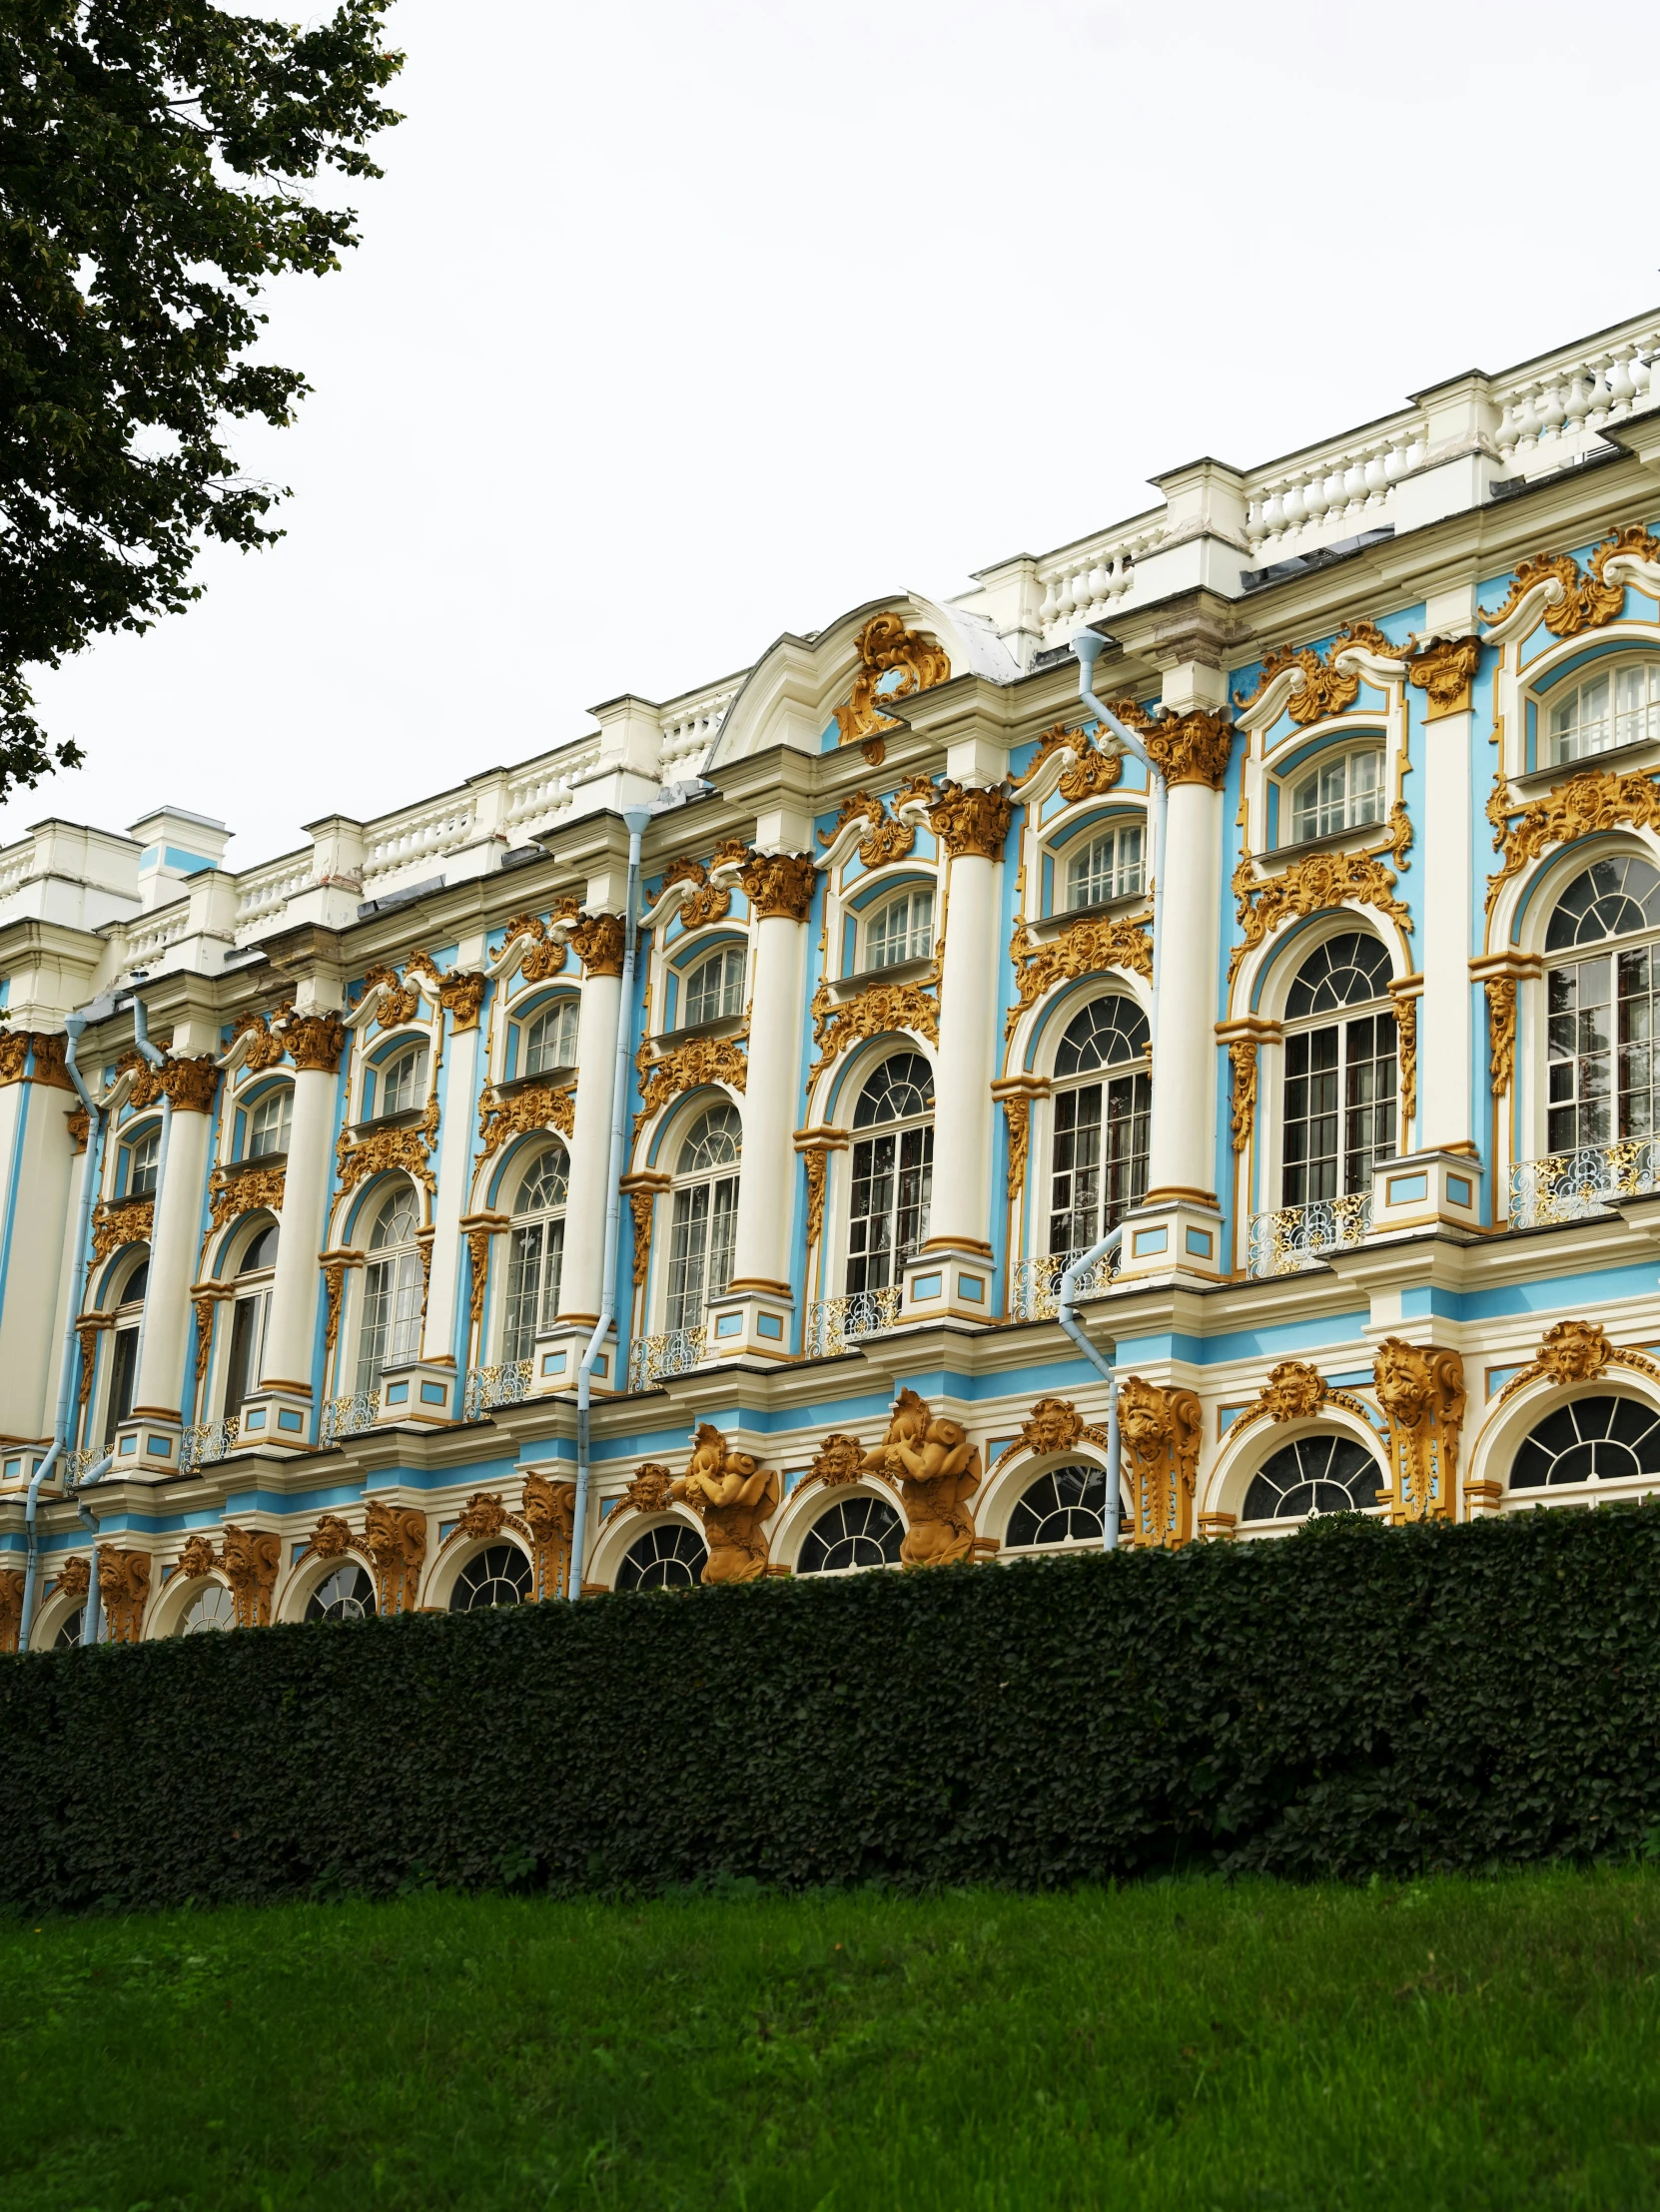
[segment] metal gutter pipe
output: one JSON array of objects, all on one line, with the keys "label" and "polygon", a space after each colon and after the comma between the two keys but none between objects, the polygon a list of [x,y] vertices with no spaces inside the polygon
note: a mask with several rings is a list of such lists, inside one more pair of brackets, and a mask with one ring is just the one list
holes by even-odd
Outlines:
[{"label": "metal gutter pipe", "polygon": [[1120,1245],[1123,1233],[1122,1224],[1115,1227],[1063,1271],[1057,1294],[1057,1321],[1108,1384],[1108,1460],[1104,1506],[1104,1550],[1117,1550],[1119,1541],[1121,1455],[1115,1366],[1087,1336],[1078,1316],[1075,1302],[1077,1278]]},{"label": "metal gutter pipe", "polygon": [[637,920],[642,836],[651,814],[648,808],[625,809],[621,817],[629,835],[624,954],[620,991],[607,1173],[607,1188],[600,1310],[596,1325],[579,1363],[577,1375],[577,1468],[567,1596],[573,1603],[579,1598],[584,1558],[588,1496],[592,1367],[614,1318],[624,1136],[631,1024],[631,1002],[638,934]]},{"label": "metal gutter pipe", "polygon": [[107,1455],[89,1470],[77,1487],[76,1500],[78,1517],[93,1533],[91,1552],[88,1593],[83,1612],[81,1641],[83,1648],[100,1640],[101,1614],[98,1553],[98,1524],[82,1493],[102,1480],[112,1464],[113,1455]]},{"label": "metal gutter pipe", "polygon": [[89,1017],[77,1011],[66,1018],[65,1066],[89,1119],[74,1249],[74,1267],[60,1365],[60,1376],[52,1445],[30,1481],[26,1503],[27,1557],[18,1650],[28,1650],[38,1563],[37,1511],[40,1487],[67,1448],[72,1371],[76,1344],[76,1323],[84,1294],[85,1258],[105,1124],[102,1110],[93,1099],[77,1064],[77,1050]]},{"label": "metal gutter pipe", "polygon": [[[1071,648],[1080,665],[1080,699],[1106,728],[1142,762],[1147,772],[1154,804],[1149,874],[1155,893],[1153,920],[1153,967],[1150,1032],[1157,1040],[1161,970],[1161,944],[1160,909],[1164,900],[1163,863],[1168,815],[1168,787],[1165,778],[1140,739],[1094,694],[1093,683],[1095,664],[1109,642],[1097,632],[1086,630],[1074,637]],[[1150,1109],[1152,1088],[1157,1076],[1150,1071]]]}]

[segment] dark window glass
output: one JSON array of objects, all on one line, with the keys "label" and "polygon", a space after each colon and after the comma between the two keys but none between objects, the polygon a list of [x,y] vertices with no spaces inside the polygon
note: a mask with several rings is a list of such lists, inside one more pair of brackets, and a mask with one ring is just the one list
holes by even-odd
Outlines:
[{"label": "dark window glass", "polygon": [[116,1430],[131,1414],[136,1376],[136,1364],[139,1330],[135,1328],[118,1330],[114,1342],[108,1407],[105,1425],[104,1442],[107,1447],[114,1441]]},{"label": "dark window glass", "polygon": [[1511,1489],[1625,1479],[1660,1474],[1660,1413],[1633,1397],[1602,1395],[1574,1400],[1550,1414],[1534,1428],[1515,1454],[1510,1476]]},{"label": "dark window glass", "polygon": [[1383,946],[1376,939],[1360,933],[1347,933],[1324,941],[1302,965],[1291,986],[1286,1005],[1286,1020],[1294,1020],[1385,997],[1389,980],[1389,961]]},{"label": "dark window glass", "polygon": [[462,1567],[449,1602],[449,1610],[465,1611],[521,1602],[528,1597],[531,1585],[530,1561],[515,1546],[499,1544],[488,1547]]},{"label": "dark window glass", "polygon": [[1246,1493],[1242,1516],[1245,1521],[1299,1518],[1316,1511],[1327,1512],[1364,1508],[1376,1503],[1382,1484],[1382,1473],[1376,1459],[1358,1439],[1314,1433],[1277,1450],[1253,1478]]},{"label": "dark window glass", "polygon": [[[1103,1470],[1084,1463],[1049,1470],[1026,1489],[1011,1515],[1006,1542],[1009,1549],[1092,1541],[1099,1545],[1104,1537],[1106,1482]],[[1131,1528],[1129,1505],[1120,1493],[1120,1528]]]},{"label": "dark window glass", "polygon": [[885,1501],[865,1493],[841,1500],[819,1516],[803,1540],[797,1571],[803,1575],[898,1563],[904,1530],[897,1511]]},{"label": "dark window glass", "polygon": [[1392,1155],[1395,1145],[1397,1029],[1393,1015],[1381,1013],[1290,1035],[1286,1040],[1281,1204],[1301,1205],[1369,1188],[1373,1161]]},{"label": "dark window glass", "polygon": [[708,1550],[699,1536],[682,1522],[661,1523],[631,1544],[618,1569],[616,1585],[617,1590],[678,1587],[687,1587],[700,1581]]},{"label": "dark window glass", "polygon": [[1547,929],[1546,950],[1554,951],[1600,942],[1606,939],[1660,926],[1660,875],[1651,864],[1635,856],[1622,856],[1596,861],[1568,886],[1554,909]]},{"label": "dark window glass", "polygon": [[248,1395],[258,1384],[266,1301],[263,1296],[239,1299],[235,1304],[227,1376],[224,1415],[229,1418],[239,1413]]},{"label": "dark window glass", "polygon": [[336,1570],[312,1594],[307,1605],[305,1617],[308,1621],[326,1619],[355,1619],[373,1616],[377,1611],[373,1581],[364,1568],[355,1563]]}]

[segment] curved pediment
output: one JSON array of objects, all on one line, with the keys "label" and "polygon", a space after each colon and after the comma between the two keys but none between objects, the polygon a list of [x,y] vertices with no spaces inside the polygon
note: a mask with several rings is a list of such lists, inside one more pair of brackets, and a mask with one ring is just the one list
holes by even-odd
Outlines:
[{"label": "curved pediment", "polygon": [[813,755],[821,750],[824,733],[839,717],[851,740],[877,725],[884,695],[898,702],[959,675],[973,673],[1005,685],[1021,674],[1014,657],[985,619],[948,609],[911,592],[866,602],[811,638],[785,633],[757,660],[729,709],[703,774],[782,744]]}]

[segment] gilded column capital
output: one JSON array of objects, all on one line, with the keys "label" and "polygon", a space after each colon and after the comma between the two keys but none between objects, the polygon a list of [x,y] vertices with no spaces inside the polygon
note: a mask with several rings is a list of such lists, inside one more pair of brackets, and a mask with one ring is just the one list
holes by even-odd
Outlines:
[{"label": "gilded column capital", "polygon": [[1409,684],[1427,693],[1426,721],[1432,721],[1469,710],[1472,684],[1479,665],[1481,642],[1475,635],[1432,640],[1412,656],[1407,667]]},{"label": "gilded column capital", "polygon": [[1220,792],[1226,780],[1234,732],[1232,720],[1226,709],[1196,709],[1182,716],[1168,716],[1152,724],[1144,734],[1143,743],[1169,785],[1198,784]]},{"label": "gilded column capital", "polygon": [[995,860],[1001,857],[1008,836],[1012,815],[1011,801],[999,791],[946,784],[927,811],[931,827],[952,857],[982,857]]},{"label": "gilded column capital", "polygon": [[625,932],[622,917],[615,915],[603,913],[584,918],[569,930],[569,941],[575,950],[587,977],[621,977],[623,964]]},{"label": "gilded column capital", "polygon": [[815,865],[811,853],[768,855],[750,852],[738,871],[738,880],[759,919],[783,918],[798,923],[805,920],[810,908],[815,885]]},{"label": "gilded column capital", "polygon": [[210,1054],[196,1058],[168,1059],[158,1073],[159,1086],[170,1100],[175,1112],[211,1113],[220,1081],[220,1071],[216,1058]]},{"label": "gilded column capital", "polygon": [[291,1014],[279,1033],[298,1071],[337,1074],[346,1042],[345,1024],[337,1013],[326,1012],[307,1015]]}]

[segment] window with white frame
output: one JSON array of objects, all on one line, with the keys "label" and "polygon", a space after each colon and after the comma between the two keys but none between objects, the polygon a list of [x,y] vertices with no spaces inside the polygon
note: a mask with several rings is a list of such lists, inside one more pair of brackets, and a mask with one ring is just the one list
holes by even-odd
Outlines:
[{"label": "window with white frame", "polygon": [[1294,843],[1382,821],[1384,752],[1380,746],[1325,757],[1289,785],[1289,834],[1281,833],[1281,843]]},{"label": "window with white frame", "polygon": [[745,959],[742,947],[728,946],[697,965],[685,976],[678,1027],[690,1027],[713,1021],[734,1018],[742,1013]]},{"label": "window with white frame", "polygon": [[1241,1512],[1245,1522],[1298,1519],[1315,1513],[1364,1510],[1378,1503],[1383,1478],[1376,1456],[1355,1438],[1317,1431],[1284,1446],[1272,1454],[1252,1478]]},{"label": "window with white frame", "polygon": [[399,1050],[372,1072],[369,1115],[377,1118],[412,1109],[424,1102],[427,1053],[424,1044],[416,1044]]},{"label": "window with white frame", "polygon": [[1577,1398],[1551,1412],[1533,1428],[1514,1456],[1509,1479],[1511,1490],[1555,1485],[1651,1478],[1660,1472],[1660,1415],[1650,1404],[1621,1394]]},{"label": "window with white frame", "polygon": [[904,1052],[889,1057],[866,1082],[854,1111],[846,1293],[853,1295],[899,1286],[905,1264],[928,1237],[932,1179],[934,1089],[930,1064],[919,1054]]},{"label": "window with white frame", "polygon": [[258,1230],[244,1252],[237,1271],[238,1293],[234,1303],[222,1414],[227,1420],[237,1415],[259,1383],[270,1300],[270,1275],[275,1263],[280,1231],[274,1220]]},{"label": "window with white frame", "polygon": [[107,1447],[113,1444],[117,1429],[131,1414],[135,1392],[138,1350],[143,1306],[148,1284],[149,1262],[147,1253],[128,1273],[117,1298],[118,1321],[110,1345],[103,1443]]},{"label": "window with white frame", "polygon": [[248,1157],[260,1157],[286,1153],[289,1149],[292,1123],[293,1094],[291,1087],[282,1086],[264,1095],[253,1106],[249,1119]]},{"label": "window with white frame", "polygon": [[360,1619],[374,1616],[378,1610],[372,1578],[362,1566],[351,1562],[330,1574],[309,1597],[304,1618],[308,1621],[331,1619]]},{"label": "window with white frame", "polygon": [[531,1587],[531,1568],[527,1557],[515,1546],[503,1543],[489,1546],[462,1567],[451,1593],[448,1610],[462,1612],[527,1601]]},{"label": "window with white frame", "polygon": [[1657,1002],[1660,998],[1660,872],[1637,855],[1621,855],[1597,861],[1570,882],[1553,910],[1546,932],[1546,956],[1597,949],[1590,957],[1551,960],[1546,972],[1547,1042],[1547,1142],[1552,1152],[1604,1145],[1617,1139],[1651,1136],[1660,1128],[1660,1068],[1656,1067]]},{"label": "window with white frame", "polygon": [[1092,838],[1067,863],[1067,907],[1070,911],[1141,893],[1144,889],[1143,830],[1139,824],[1117,825]]},{"label": "window with white frame", "polygon": [[1551,764],[1559,764],[1628,745],[1660,740],[1660,658],[1650,658],[1597,669],[1550,703],[1548,721]]},{"label": "window with white frame", "polygon": [[[1004,1545],[1009,1550],[1086,1543],[1101,1546],[1105,1536],[1106,1478],[1102,1469],[1085,1462],[1054,1468],[1040,1476],[1024,1490],[1011,1515]],[[1121,1528],[1130,1526],[1128,1502],[1120,1491]]]},{"label": "window with white frame", "polygon": [[185,1636],[230,1629],[235,1626],[235,1606],[231,1591],[217,1581],[208,1584],[190,1604],[176,1633]]},{"label": "window with white frame", "polygon": [[730,1280],[734,1253],[742,1122],[735,1106],[724,1105],[710,1108],[697,1119],[679,1148],[672,1202],[667,1292],[667,1329],[674,1331],[701,1326],[707,1301],[725,1294]]},{"label": "window with white frame", "polygon": [[1346,933],[1324,941],[1300,968],[1288,994],[1285,1021],[1281,1205],[1299,1206],[1369,1189],[1373,1162],[1394,1153],[1396,1135],[1397,1034],[1393,1009],[1387,998],[1389,959],[1380,942],[1359,933]]},{"label": "window with white frame", "polygon": [[513,1201],[501,1350],[504,1363],[530,1359],[537,1332],[551,1327],[557,1311],[568,1181],[568,1158],[562,1146],[553,1145],[539,1154],[524,1173]]},{"label": "window with white frame", "polygon": [[356,1388],[360,1392],[378,1391],[385,1366],[416,1357],[419,1345],[422,1274],[416,1234],[419,1216],[414,1189],[406,1182],[394,1188],[380,1204],[369,1238],[370,1261],[366,1269],[359,1337]]},{"label": "window with white frame", "polygon": [[1056,1054],[1048,1251],[1065,1254],[1089,1248],[1139,1202],[1147,1189],[1151,1091],[1146,1052],[1149,1035],[1147,1019],[1133,1000],[1118,994],[1090,1002],[1069,1024]]},{"label": "window with white frame", "polygon": [[576,1066],[577,1045],[578,1001],[573,995],[559,997],[521,1027],[523,1058],[518,1073],[526,1077]]},{"label": "window with white frame", "polygon": [[616,1573],[617,1590],[689,1587],[700,1582],[708,1554],[703,1540],[682,1521],[659,1523],[630,1545]]},{"label": "window with white frame", "polygon": [[130,1197],[153,1196],[157,1189],[160,1160],[160,1130],[153,1126],[129,1141],[126,1150],[126,1168],[125,1195]]},{"label": "window with white frame", "polygon": [[881,906],[864,925],[864,968],[878,969],[928,957],[932,952],[934,900],[933,890],[924,888],[907,892]]},{"label": "window with white frame", "polygon": [[797,1563],[798,1574],[834,1574],[899,1563],[904,1534],[903,1524],[896,1509],[883,1499],[857,1491],[820,1512],[803,1539]]}]

